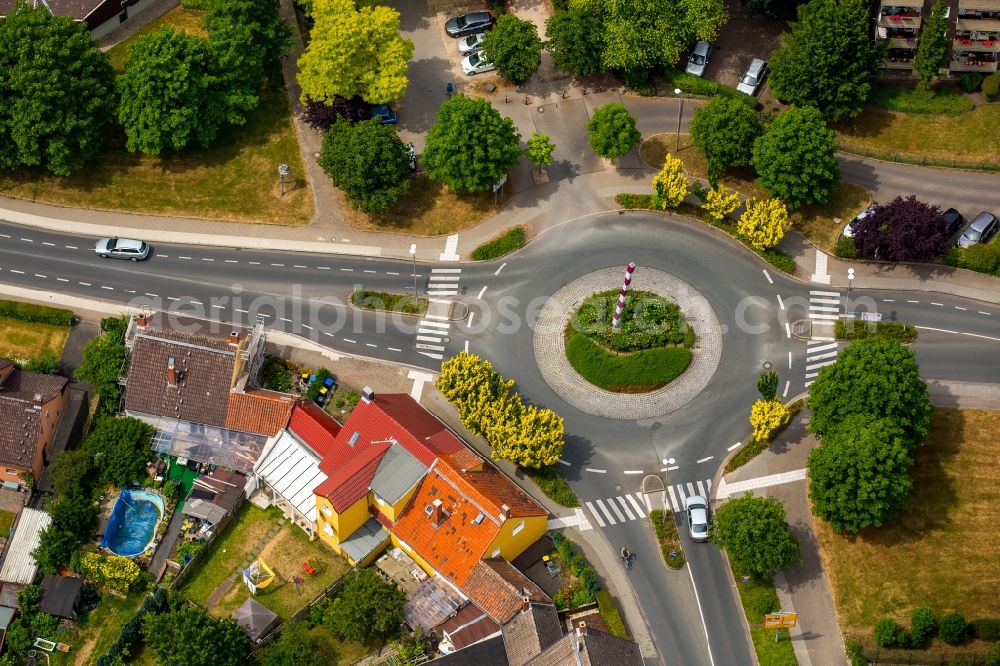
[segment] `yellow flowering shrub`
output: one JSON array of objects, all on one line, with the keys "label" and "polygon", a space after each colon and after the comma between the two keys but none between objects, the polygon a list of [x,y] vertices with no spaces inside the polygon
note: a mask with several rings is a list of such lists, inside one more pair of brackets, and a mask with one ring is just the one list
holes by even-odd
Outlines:
[{"label": "yellow flowering shrub", "polygon": [[751,199],[746,202],[746,209],[740,217],[737,230],[739,236],[743,239],[756,251],[763,252],[775,247],[780,241],[791,225],[785,204],[778,199],[768,199],[761,201]]},{"label": "yellow flowering shrub", "polygon": [[719,187],[709,190],[702,208],[706,215],[717,224],[721,222],[738,208],[740,200],[740,195],[736,192],[730,191],[724,184],[720,184]]},{"label": "yellow flowering shrub", "polygon": [[776,399],[770,400],[757,400],[752,407],[750,415],[750,423],[753,429],[753,437],[755,441],[760,442],[770,441],[778,429],[785,425],[790,415],[790,409]]},{"label": "yellow flowering shrub", "polygon": [[654,199],[655,203],[654,207],[662,209],[675,208],[683,202],[689,191],[689,183],[683,172],[683,164],[681,160],[667,153],[662,170],[652,179],[652,186],[655,192]]}]

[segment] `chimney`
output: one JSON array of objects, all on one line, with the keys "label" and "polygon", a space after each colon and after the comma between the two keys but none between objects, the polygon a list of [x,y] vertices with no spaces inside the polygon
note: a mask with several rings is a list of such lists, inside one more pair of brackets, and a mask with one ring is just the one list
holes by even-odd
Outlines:
[{"label": "chimney", "polygon": [[175,367],[175,361],[174,357],[170,356],[167,361],[167,367],[166,374],[168,387],[177,387],[177,373]]},{"label": "chimney", "polygon": [[240,342],[239,335],[237,331],[232,331],[227,339],[228,344],[232,346],[238,346]]},{"label": "chimney", "polygon": [[365,386],[362,390],[362,399],[367,403],[373,402],[375,395],[373,390],[370,386]]},{"label": "chimney", "polygon": [[587,635],[587,626],[585,621],[582,620],[578,622],[577,627],[576,633],[578,637],[582,637]]},{"label": "chimney", "polygon": [[531,602],[530,596],[526,594],[522,596],[522,611],[525,612],[529,611]]},{"label": "chimney", "polygon": [[43,396],[39,393],[35,393],[33,397],[34,407],[36,410],[40,410],[43,405]]},{"label": "chimney", "polygon": [[442,499],[438,498],[432,501],[430,517],[435,527],[439,527],[442,524],[446,514],[443,508]]},{"label": "chimney", "polygon": [[139,328],[144,328],[148,325],[148,320],[144,312],[137,315],[136,323]]}]

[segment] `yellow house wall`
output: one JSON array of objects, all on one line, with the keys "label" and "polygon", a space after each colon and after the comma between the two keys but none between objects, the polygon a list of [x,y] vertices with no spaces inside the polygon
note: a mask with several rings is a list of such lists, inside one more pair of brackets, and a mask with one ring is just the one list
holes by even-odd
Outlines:
[{"label": "yellow house wall", "polygon": [[375,499],[374,504],[382,514],[383,513],[393,524],[402,513],[417,490],[417,484],[416,484],[398,500],[394,504],[378,501],[377,495],[371,493]]},{"label": "yellow house wall", "polygon": [[[339,553],[343,555],[339,542],[350,535],[367,521],[369,517],[367,496],[361,498],[342,513],[336,512],[326,498],[317,495],[317,533],[321,539]],[[327,523],[333,528],[333,535],[328,534],[325,527]]]},{"label": "yellow house wall", "polygon": [[[495,551],[499,548],[501,556],[510,562],[521,554],[525,549],[536,541],[546,532],[547,524],[547,516],[534,516],[521,518],[508,518],[502,525],[499,533],[484,553],[485,558],[491,557]],[[523,520],[524,526],[515,535],[514,531]]]},{"label": "yellow house wall", "polygon": [[435,573],[433,568],[425,561],[412,549],[404,542],[399,539],[395,533],[390,532],[390,539],[392,544],[398,547],[413,559],[415,563],[429,575],[434,575]]}]

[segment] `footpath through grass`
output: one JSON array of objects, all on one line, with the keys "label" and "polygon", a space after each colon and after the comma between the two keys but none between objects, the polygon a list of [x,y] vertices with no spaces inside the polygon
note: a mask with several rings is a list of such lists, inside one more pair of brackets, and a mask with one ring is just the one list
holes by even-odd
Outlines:
[{"label": "footpath through grass", "polygon": [[[38,169],[0,170],[0,192],[7,196],[64,206],[232,221],[290,225],[307,224],[313,216],[313,206],[283,84],[276,66],[261,94],[260,106],[248,116],[245,126],[225,129],[210,149],[193,148],[178,154],[170,153],[158,157],[126,152],[123,131],[112,123],[104,150],[70,177],[59,177]],[[171,26],[198,32],[201,13],[177,7],[158,19],[156,27]],[[281,197],[276,169],[282,162],[291,166],[293,182]],[[136,34],[112,49],[111,58],[119,67],[129,47],[137,38]]]},{"label": "footpath through grass", "polygon": [[[939,616],[952,610],[963,614],[967,621],[1000,617],[1000,569],[996,565],[1000,544],[1000,532],[996,528],[996,518],[1000,513],[1000,477],[996,473],[996,462],[1000,457],[1000,411],[935,409],[929,437],[916,449],[912,471],[913,489],[909,502],[890,525],[863,531],[858,536],[836,535],[824,521],[813,519],[844,640],[856,640],[873,649],[872,628],[881,617],[891,617],[908,628],[910,612],[917,606],[931,606]],[[946,661],[955,651],[935,638],[926,654]]]}]

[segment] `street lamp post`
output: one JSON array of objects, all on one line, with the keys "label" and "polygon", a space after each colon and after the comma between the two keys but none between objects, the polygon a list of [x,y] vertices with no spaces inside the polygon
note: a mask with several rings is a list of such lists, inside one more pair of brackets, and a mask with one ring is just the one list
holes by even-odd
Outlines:
[{"label": "street lamp post", "polygon": [[412,272],[414,284],[414,292],[415,306],[418,301],[417,275],[415,266],[416,244],[411,244],[409,251],[412,259]]},{"label": "street lamp post", "polygon": [[854,277],[855,272],[853,268],[849,268],[847,273],[848,281],[848,286],[847,299],[845,309],[846,310],[845,314],[850,312],[850,301],[852,285]]},{"label": "street lamp post", "polygon": [[[680,97],[680,102],[677,125],[676,131],[675,152],[679,152],[679,135],[681,126],[684,103],[684,98]],[[675,88],[673,93],[677,96],[680,96],[683,91],[679,88]]]}]

